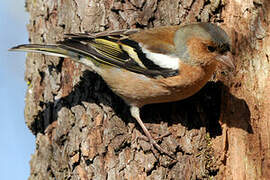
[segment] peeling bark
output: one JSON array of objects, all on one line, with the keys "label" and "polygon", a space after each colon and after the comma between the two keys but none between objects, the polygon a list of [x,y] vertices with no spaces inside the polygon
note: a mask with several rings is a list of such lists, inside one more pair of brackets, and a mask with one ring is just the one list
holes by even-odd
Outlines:
[{"label": "peeling bark", "polygon": [[166,25],[183,24],[198,21],[209,21],[218,23],[231,35],[235,58],[236,70],[233,75],[225,70],[219,70],[208,84],[198,93],[192,97],[179,102],[149,105],[142,108],[142,118],[154,137],[168,133],[172,133],[158,141],[162,147],[175,154],[179,161],[175,162],[153,150],[147,142],[137,138],[144,133],[131,117],[128,106],[118,97],[114,95],[101,78],[83,65],[76,64],[68,59],[58,58],[37,54],[29,53],[27,57],[25,78],[29,85],[26,96],[25,117],[27,126],[36,136],[36,150],[32,157],[30,179],[214,179],[270,179],[270,173],[270,97],[270,64],[269,60],[270,52],[269,24],[270,16],[270,7],[268,2],[259,0],[254,1],[220,0],[213,1],[185,0],[124,0],[98,0],[34,1],[26,0],[26,7],[30,15],[30,21],[28,27],[30,43],[54,43],[63,38],[64,33],[97,32],[107,30],[131,28],[148,28]]}]

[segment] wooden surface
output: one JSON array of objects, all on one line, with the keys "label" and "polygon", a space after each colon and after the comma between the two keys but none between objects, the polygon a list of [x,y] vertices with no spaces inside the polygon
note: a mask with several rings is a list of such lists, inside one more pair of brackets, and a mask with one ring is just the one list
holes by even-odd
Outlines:
[{"label": "wooden surface", "polygon": [[133,28],[149,28],[158,26],[180,24],[198,21],[209,21],[219,23],[231,36],[235,56],[236,72],[231,73],[223,69],[217,72],[210,83],[194,96],[183,101],[163,104],[149,105],[142,108],[142,118],[153,136],[159,136],[169,132],[172,134],[159,140],[160,145],[177,156],[177,163],[151,149],[148,143],[138,138],[143,132],[130,115],[128,106],[119,98],[111,92],[102,79],[90,70],[69,60],[29,53],[27,57],[25,78],[29,85],[26,97],[25,116],[27,125],[36,137],[36,150],[30,163],[31,169],[30,179],[212,179],[270,179],[270,64],[269,60],[270,52],[269,24],[270,14],[269,3],[265,1],[239,1],[235,0],[213,1],[187,0],[183,1],[175,0],[128,0],[124,1],[100,0],[31,1],[27,0],[26,7],[30,14],[30,21],[28,27],[30,43],[54,43],[63,38],[64,33],[95,32],[107,30]]}]

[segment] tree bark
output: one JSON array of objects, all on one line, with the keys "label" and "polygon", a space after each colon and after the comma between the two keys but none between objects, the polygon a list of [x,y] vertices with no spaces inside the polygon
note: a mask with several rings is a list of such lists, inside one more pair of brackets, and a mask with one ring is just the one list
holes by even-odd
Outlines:
[{"label": "tree bark", "polygon": [[140,127],[130,115],[128,106],[118,97],[113,94],[101,78],[86,67],[75,63],[68,59],[58,58],[31,53],[27,57],[25,78],[29,85],[26,96],[25,117],[27,125],[36,137],[36,150],[30,162],[31,172],[29,179],[212,179],[270,179],[270,87],[270,38],[269,34],[270,10],[269,2],[261,0],[248,1],[228,0],[205,1],[197,0],[106,0],[61,0],[34,1],[26,0],[26,7],[30,15],[30,21],[28,27],[30,43],[54,43],[62,39],[65,33],[94,32],[117,29],[138,28],[148,28],[166,25],[182,24],[199,21],[214,22],[220,25],[225,29],[232,39],[236,68],[234,73],[229,72],[225,69],[218,70],[210,82],[198,93],[192,97],[182,101],[162,104],[148,105],[142,108],[142,119],[153,136],[160,136],[164,134],[171,133],[158,141],[162,147],[175,154],[178,161],[173,161],[150,147],[149,143],[139,138],[143,133]]}]

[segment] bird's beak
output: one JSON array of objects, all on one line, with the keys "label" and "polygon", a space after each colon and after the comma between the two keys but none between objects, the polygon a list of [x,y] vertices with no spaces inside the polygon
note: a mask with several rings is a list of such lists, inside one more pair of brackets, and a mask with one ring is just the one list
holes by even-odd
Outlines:
[{"label": "bird's beak", "polygon": [[234,70],[235,68],[235,64],[234,66],[233,59],[234,59],[232,54],[230,53],[232,52],[228,52],[225,54],[216,56],[216,59],[223,64],[233,69]]}]

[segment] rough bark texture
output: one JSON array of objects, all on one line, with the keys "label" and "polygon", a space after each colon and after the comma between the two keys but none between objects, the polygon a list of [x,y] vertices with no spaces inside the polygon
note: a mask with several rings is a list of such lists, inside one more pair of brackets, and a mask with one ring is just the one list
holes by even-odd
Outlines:
[{"label": "rough bark texture", "polygon": [[233,75],[224,70],[216,73],[215,82],[211,82],[196,95],[183,101],[164,104],[149,105],[142,108],[142,118],[153,136],[159,136],[170,132],[170,135],[159,140],[160,145],[177,156],[178,162],[174,162],[166,156],[161,155],[151,148],[148,143],[137,138],[143,134],[140,127],[130,116],[128,106],[124,104],[122,100],[112,93],[100,77],[83,66],[69,60],[29,53],[27,59],[26,80],[29,86],[26,96],[25,116],[27,125],[36,136],[36,150],[32,157],[30,179],[212,179],[270,179],[270,87],[270,42],[269,31],[270,11],[269,2],[258,0],[250,1],[228,0],[150,0],[45,0],[26,0],[26,7],[30,14],[29,31],[29,39],[31,43],[53,43],[63,38],[64,33],[89,32],[97,32],[107,30],[129,28],[146,28],[199,21],[209,21],[219,23],[231,36],[235,54],[236,71]]}]

